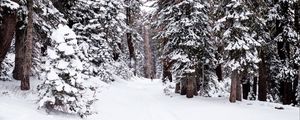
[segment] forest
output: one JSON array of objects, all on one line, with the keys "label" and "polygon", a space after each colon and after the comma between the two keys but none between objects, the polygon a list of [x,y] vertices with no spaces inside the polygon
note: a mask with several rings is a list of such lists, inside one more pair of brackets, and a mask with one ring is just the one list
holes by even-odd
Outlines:
[{"label": "forest", "polygon": [[[194,101],[208,101],[203,105],[212,104],[208,99],[215,100],[221,99],[225,102],[232,103],[227,106],[234,106],[242,104],[270,104],[274,110],[291,110],[288,116],[299,119],[300,93],[300,0],[0,0],[0,106],[6,105],[6,101],[10,101],[11,97],[18,101],[24,99],[35,101],[33,109],[37,108],[39,112],[76,114],[83,118],[99,114],[94,108],[101,99],[105,99],[105,86],[119,92],[106,92],[126,99],[132,95],[121,95],[126,90],[139,97],[146,100],[149,96],[139,94],[154,93],[162,98],[156,101],[165,101],[165,97],[183,100],[177,103],[189,104],[193,107],[202,107],[194,105]],[[138,104],[138,99],[129,100],[134,104]],[[132,88],[125,89],[128,83]],[[0,111],[0,120],[4,114]],[[111,100],[107,94],[107,102]],[[12,114],[18,110],[12,110]],[[29,115],[29,119],[35,119]],[[113,108],[107,106],[108,110]],[[167,118],[171,120],[176,118]]]}]

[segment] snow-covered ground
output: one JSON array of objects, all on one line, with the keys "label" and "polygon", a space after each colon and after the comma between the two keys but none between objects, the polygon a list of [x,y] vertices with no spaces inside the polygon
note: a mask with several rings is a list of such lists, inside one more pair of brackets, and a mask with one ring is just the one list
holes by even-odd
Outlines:
[{"label": "snow-covered ground", "polygon": [[[190,99],[184,98],[186,97],[175,94],[171,94],[170,96],[166,96],[163,92],[164,87],[159,80],[152,80],[140,78],[135,78],[135,80],[127,81],[120,80],[113,83],[109,86],[104,87],[98,97],[99,100],[94,105],[96,113],[84,119],[87,120],[299,120],[300,111],[298,107],[284,106],[279,104],[254,101],[246,101],[234,103],[229,103],[227,98],[213,98],[197,97]],[[47,114],[44,110],[37,110],[37,106],[35,103],[35,98],[32,93],[25,92],[23,93],[17,92],[17,95],[6,94],[4,88],[0,88],[1,95],[0,96],[0,120],[81,120],[77,116],[54,113]],[[283,107],[283,110],[278,110],[274,107]],[[16,87],[19,84],[15,84]]]}]

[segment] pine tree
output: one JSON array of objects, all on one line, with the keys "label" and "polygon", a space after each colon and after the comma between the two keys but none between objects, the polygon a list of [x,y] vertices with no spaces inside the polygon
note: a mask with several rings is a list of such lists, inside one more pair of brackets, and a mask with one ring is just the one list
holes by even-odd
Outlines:
[{"label": "pine tree", "polygon": [[259,61],[258,54],[256,47],[260,45],[259,41],[254,38],[257,34],[256,32],[252,30],[253,22],[257,19],[249,7],[249,5],[243,0],[228,0],[230,1],[222,2],[224,3],[218,7],[226,8],[222,11],[220,19],[217,21],[218,25],[214,29],[222,34],[220,39],[222,40],[225,46],[225,52],[226,67],[230,69],[231,73],[231,83],[230,102],[234,102],[237,100],[241,100],[241,78],[243,71],[247,71],[251,72],[255,71],[256,65]]},{"label": "pine tree", "polygon": [[131,72],[125,72],[130,71],[126,64],[124,51],[124,47],[122,41],[124,35],[123,31],[126,31],[127,26],[123,17],[122,9],[124,9],[122,1],[117,0],[115,1],[108,0],[100,1],[93,1],[75,0],[73,7],[72,4],[69,11],[68,9],[68,15],[77,15],[75,16],[68,16],[68,25],[73,28],[75,32],[78,35],[79,45],[83,52],[84,50],[83,58],[88,58],[84,60],[86,64],[85,64],[84,68],[86,69],[85,73],[89,76],[96,77],[100,77],[100,79],[104,81],[109,82],[115,80],[114,75],[116,75],[127,79],[131,76]]},{"label": "pine tree", "polygon": [[[197,88],[199,88],[199,81],[195,77],[195,73],[198,74],[202,68],[198,67],[202,65],[207,65],[214,62],[212,50],[211,45],[213,43],[210,38],[210,26],[207,8],[208,7],[206,2],[198,0],[191,1],[187,0],[183,0],[172,3],[166,3],[162,2],[161,9],[158,13],[158,20],[155,24],[160,27],[161,30],[156,37],[156,38],[160,40],[164,66],[164,72],[163,79],[168,76],[174,75],[176,82],[180,82],[183,86],[182,87],[182,94],[186,94],[185,91],[192,91],[190,94],[196,94]],[[188,82],[184,80],[186,76],[185,74],[189,74],[188,77],[194,77],[191,83],[194,84],[192,90],[190,88],[186,88]],[[208,73],[204,73],[206,78],[208,79],[210,74]],[[170,71],[173,71],[172,75],[170,75]]]},{"label": "pine tree", "polygon": [[277,0],[279,1],[269,1],[269,10],[268,19],[271,33],[271,37],[277,45],[276,48],[278,53],[274,55],[274,58],[272,62],[271,70],[274,76],[272,79],[271,92],[272,99],[276,101],[281,101],[285,104],[290,104],[292,100],[291,101],[292,85],[296,76],[295,62],[290,58],[294,55],[290,53],[297,48],[296,44],[299,43],[295,26],[295,17],[294,6],[296,3],[296,1]]},{"label": "pine tree", "polygon": [[86,115],[91,114],[90,106],[94,100],[94,95],[93,97],[94,90],[89,83],[91,82],[84,80],[83,69],[83,65],[80,59],[80,50],[77,44],[76,34],[67,26],[59,25],[57,30],[53,31],[52,36],[51,46],[47,50],[48,56],[44,58],[46,63],[42,66],[45,68],[45,74],[44,83],[38,86],[38,89],[40,94],[39,107],[44,108],[49,112],[54,110],[59,111],[70,113],[74,113],[78,114],[82,117]]},{"label": "pine tree", "polygon": [[249,71],[247,72],[251,73],[246,76],[245,75],[246,80],[244,80],[243,85],[243,96],[246,99],[249,97],[244,95],[250,93],[249,99],[256,99],[256,92],[255,94],[256,88],[256,83],[255,79],[259,78],[258,79],[258,100],[262,101],[266,101],[267,99],[267,86],[269,82],[268,72],[269,70],[269,64],[268,62],[270,54],[272,51],[270,45],[272,45],[272,43],[270,39],[270,34],[268,28],[267,30],[266,16],[268,8],[267,7],[267,3],[264,1],[248,1],[247,3],[252,11],[256,19],[253,20],[254,25],[253,23],[252,27],[255,32],[256,35],[253,37],[262,45],[258,47],[257,46],[258,53],[259,59],[260,57],[260,61],[258,64],[258,71],[255,65],[249,66],[247,67],[253,67],[250,69],[255,71]]}]

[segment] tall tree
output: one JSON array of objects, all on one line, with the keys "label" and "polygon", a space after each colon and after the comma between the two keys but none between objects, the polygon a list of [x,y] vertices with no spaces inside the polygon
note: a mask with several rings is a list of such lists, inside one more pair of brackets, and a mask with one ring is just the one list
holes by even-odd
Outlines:
[{"label": "tall tree", "polygon": [[[268,16],[271,28],[270,33],[271,31],[271,37],[276,43],[277,54],[275,55],[278,57],[273,60],[277,63],[273,63],[272,70],[274,77],[272,81],[274,85],[270,86],[272,90],[273,89],[277,89],[278,92],[272,92],[272,97],[279,93],[280,100],[285,104],[290,104],[292,100],[291,95],[293,87],[292,86],[296,76],[296,71],[294,67],[295,65],[292,59],[291,59],[293,55],[292,52],[295,48],[299,41],[297,38],[297,34],[295,26],[295,14],[294,10],[297,1],[276,0],[278,1],[269,1],[269,12]],[[277,99],[279,98],[274,98]]]},{"label": "tall tree", "polygon": [[26,36],[26,40],[24,42],[24,64],[22,64],[22,68],[24,73],[21,79],[21,90],[29,90],[30,88],[30,84],[29,79],[30,81],[30,76],[32,64],[32,50],[33,42],[32,44],[33,36],[32,38],[33,34],[33,0],[27,0],[28,16],[28,24]]},{"label": "tall tree", "polygon": [[248,70],[255,71],[250,68],[255,68],[255,64],[259,62],[258,53],[256,47],[261,45],[254,37],[258,34],[252,30],[253,22],[256,18],[246,1],[242,0],[229,0],[227,1],[223,1],[222,5],[218,6],[225,8],[222,12],[220,19],[216,22],[218,23],[215,29],[223,34],[221,37],[224,43],[225,47],[226,56],[225,58],[227,62],[225,66],[231,69],[231,89],[229,102],[234,102],[237,100],[241,100],[241,79],[243,74],[241,74],[243,71]]},{"label": "tall tree", "polygon": [[[128,30],[128,32],[126,34],[127,42],[129,53],[130,67],[134,69],[134,73],[136,76],[136,66],[137,68],[136,63],[137,61],[136,60],[135,49],[133,43],[134,45],[133,40],[132,31]],[[126,12],[126,22],[129,27],[131,27],[133,23],[134,18],[133,14],[133,10],[132,5],[133,7],[133,2],[135,2],[135,0],[125,0],[126,8],[125,6]]]},{"label": "tall tree", "polygon": [[[251,85],[252,89],[256,89],[256,85],[254,80],[258,75],[258,100],[265,101],[267,100],[267,87],[269,79],[268,70],[268,55],[269,55],[271,51],[268,47],[273,44],[270,41],[270,36],[268,28],[267,30],[267,25],[266,21],[267,17],[266,14],[268,13],[268,9],[266,1],[258,0],[254,0],[256,1],[247,1],[247,3],[252,11],[253,11],[253,15],[257,18],[253,20],[252,30],[253,29],[256,33],[255,37],[253,38],[260,42],[261,46],[257,47],[258,53],[259,59],[260,57],[260,61],[258,64],[258,71],[250,72],[250,75],[246,76],[249,79],[245,81],[245,83]],[[253,67],[250,69],[255,70],[255,66],[249,66],[247,67]],[[253,94],[253,90],[251,92],[249,88],[247,92],[248,94],[249,92]],[[252,100],[254,96],[250,96]],[[244,85],[245,87],[248,85]],[[247,96],[244,97],[247,98]]]},{"label": "tall tree", "polygon": [[[209,64],[214,62],[213,55],[212,40],[210,37],[210,26],[208,12],[208,3],[204,1],[200,0],[188,1],[190,0],[177,0],[170,2],[164,1],[160,1],[158,13],[158,21],[155,22],[156,25],[160,30],[155,39],[160,39],[160,50],[162,54],[162,60],[164,64],[164,68],[170,68],[168,69],[164,69],[164,73],[172,74],[168,71],[173,71],[172,75],[167,76],[175,76],[176,82],[181,84],[183,89],[180,91],[186,91],[185,88],[190,91],[197,91],[196,89],[199,82],[195,75],[202,72],[205,77],[206,78],[202,78],[204,82],[204,79],[208,80],[210,74],[206,72],[208,69],[203,70],[201,66],[205,66]],[[187,76],[189,78],[194,78],[193,82],[189,82],[184,80],[183,76]],[[195,86],[191,89],[186,87],[194,85],[187,85],[187,83],[193,83]],[[182,92],[183,95],[186,92]]]},{"label": "tall tree", "polygon": [[146,25],[142,28],[143,32],[144,41],[145,55],[145,63],[144,68],[145,66],[144,70],[145,68],[145,77],[147,78],[151,78],[151,79],[155,77],[154,70],[153,54],[153,53],[151,49],[149,30],[149,26],[147,25]]},{"label": "tall tree", "polygon": [[[126,56],[126,42],[123,41],[128,28],[124,16],[126,16],[122,10],[125,10],[123,0],[115,0],[113,1],[109,0],[97,1],[75,0],[73,4],[69,9],[66,9],[68,18],[68,24],[74,31],[77,35],[80,48],[84,52],[81,58],[85,58],[83,61],[85,62],[84,67],[86,69],[85,73],[90,77],[99,77],[99,79],[107,82],[111,82],[115,79],[113,75],[119,76],[127,80],[132,74],[131,70],[128,68]],[[77,16],[72,16],[75,14]]]},{"label": "tall tree", "polygon": [[38,86],[39,94],[39,107],[44,108],[49,112],[56,110],[69,113],[74,113],[78,114],[82,117],[91,114],[90,107],[94,100],[95,89],[95,85],[86,79],[85,72],[83,68],[83,63],[82,52],[78,45],[78,41],[75,34],[68,26],[64,25],[59,25],[57,29],[53,30],[51,37],[51,46],[48,46],[47,52],[48,56],[45,56],[46,61],[42,64],[45,71],[45,75],[42,79],[45,81]]},{"label": "tall tree", "polygon": [[26,3],[22,1],[20,3],[22,6],[20,10],[19,8],[18,21],[16,26],[15,41],[15,66],[13,71],[13,75],[14,79],[19,80],[21,80],[23,76],[23,70],[22,65],[25,64],[24,57],[25,56],[24,51],[26,38],[27,28],[27,22],[26,22],[28,18],[27,14],[27,10]]}]

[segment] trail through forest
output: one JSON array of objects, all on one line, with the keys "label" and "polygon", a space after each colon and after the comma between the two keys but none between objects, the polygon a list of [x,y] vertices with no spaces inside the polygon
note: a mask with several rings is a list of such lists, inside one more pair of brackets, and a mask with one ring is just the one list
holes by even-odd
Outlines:
[{"label": "trail through forest", "polygon": [[[266,102],[252,101],[237,102],[235,104],[228,102],[228,98],[221,97],[219,98],[196,97],[192,99],[188,99],[184,96],[172,93],[169,96],[164,94],[163,90],[165,86],[161,84],[161,80],[156,79],[152,80],[143,78],[135,78],[129,81],[121,80],[116,81],[110,85],[103,85],[102,89],[97,96],[98,99],[93,106],[96,113],[83,119],[88,120],[187,120],[199,120],[199,116],[203,120],[228,120],[234,117],[235,120],[299,120],[299,108],[297,107],[286,106],[279,104]],[[37,106],[35,103],[36,99],[33,94],[27,93],[27,96],[20,95],[24,93],[16,93],[9,95],[4,95],[0,96],[0,120],[81,120],[81,118],[70,114],[68,115],[51,111],[49,115],[43,110],[36,110]],[[278,110],[274,107],[283,107],[283,110]],[[232,116],[234,112],[237,116]],[[14,82],[16,87],[18,83]],[[10,108],[8,109],[2,109],[4,108]]]},{"label": "trail through forest", "polygon": [[277,110],[273,108],[283,105],[278,104],[253,101],[238,102],[237,104],[232,104],[228,102],[228,98],[205,98],[196,96],[196,99],[186,99],[185,96],[181,96],[177,94],[172,94],[168,97],[162,92],[164,87],[160,80],[138,79],[139,80],[125,81],[118,81],[108,89],[103,91],[102,95],[99,96],[100,100],[96,104],[99,114],[103,120],[176,120],[199,120],[199,117],[209,120],[227,120],[234,117],[230,115],[234,113],[237,115],[234,119],[253,120],[264,120],[268,119],[275,120],[299,120],[299,109],[288,106],[283,106],[285,110]]}]

